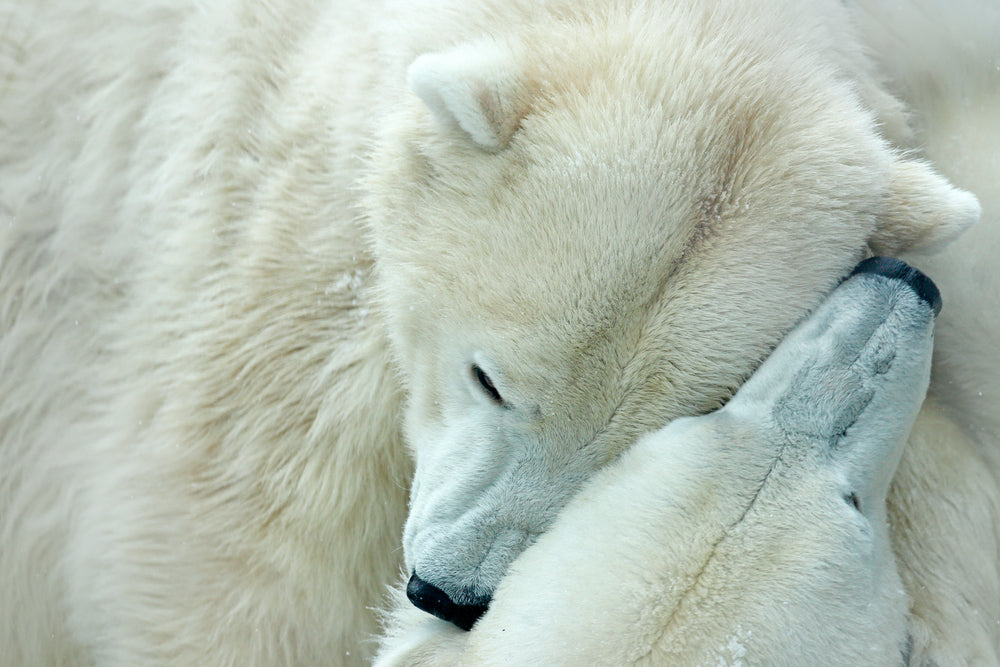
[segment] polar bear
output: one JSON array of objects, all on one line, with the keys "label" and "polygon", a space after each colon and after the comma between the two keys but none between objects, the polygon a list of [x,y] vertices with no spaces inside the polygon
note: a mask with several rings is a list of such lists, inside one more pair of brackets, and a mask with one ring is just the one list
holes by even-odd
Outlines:
[{"label": "polar bear", "polygon": [[934,283],[899,261],[875,258],[862,262],[851,277],[785,339],[725,407],[706,416],[682,418],[643,437],[621,457],[587,482],[544,535],[513,562],[488,611],[468,634],[405,603],[394,614],[378,665],[501,665],[627,665],[908,665],[911,649],[907,628],[907,601],[891,550],[885,500],[906,438],[925,395],[930,373],[933,320],[942,303]]},{"label": "polar bear", "polygon": [[[409,3],[270,0],[0,1],[0,662],[11,664],[185,665],[359,664],[371,659],[384,590],[404,568],[428,609],[466,626],[481,614],[514,558],[548,528],[582,484],[641,438],[679,417],[708,413],[724,404],[781,339],[865,256],[944,247],[980,217],[980,204],[915,153],[906,113],[865,54],[883,33],[856,29],[854,10],[838,2],[654,0],[440,0]],[[996,405],[994,275],[987,270],[997,211],[989,209],[972,251],[930,270],[947,294],[968,294],[969,304],[944,312],[938,330],[937,375],[906,448],[887,506],[916,660],[996,662],[998,624]],[[956,105],[958,115],[929,124],[950,167],[994,136],[990,122],[955,147],[953,129],[982,107]]]}]

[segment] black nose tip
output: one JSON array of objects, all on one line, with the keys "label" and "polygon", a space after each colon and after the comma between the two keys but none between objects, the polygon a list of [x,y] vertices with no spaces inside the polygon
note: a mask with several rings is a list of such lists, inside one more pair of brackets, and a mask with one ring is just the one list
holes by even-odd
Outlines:
[{"label": "black nose tip", "polygon": [[407,586],[407,597],[416,607],[441,619],[452,623],[464,630],[469,630],[479,618],[487,609],[487,604],[457,604],[441,589],[423,580],[413,572]]},{"label": "black nose tip", "polygon": [[940,293],[933,281],[924,274],[899,259],[884,257],[872,257],[859,263],[850,274],[852,276],[867,273],[875,274],[903,281],[913,289],[915,293],[931,307],[935,315],[940,313],[942,306],[942,301]]}]

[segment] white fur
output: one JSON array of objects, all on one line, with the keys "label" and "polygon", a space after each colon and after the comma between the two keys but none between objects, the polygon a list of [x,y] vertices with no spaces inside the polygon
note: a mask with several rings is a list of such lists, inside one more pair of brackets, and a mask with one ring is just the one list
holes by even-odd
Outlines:
[{"label": "white fur", "polygon": [[488,612],[468,634],[433,619],[414,619],[406,606],[399,611],[378,665],[515,664],[632,664],[901,665],[909,650],[905,597],[889,543],[885,501],[891,479],[928,384],[933,318],[930,307],[902,282],[865,274],[850,280],[789,336],[724,408],[706,417],[680,419],[640,439],[621,459],[596,475],[567,506],[550,530],[512,564]]},{"label": "white fur", "polygon": [[[38,1],[1,0],[0,5],[0,634],[0,662],[8,664],[303,664],[363,662],[373,654],[377,607],[403,562],[400,540],[412,471],[403,433],[417,461],[406,562],[483,593],[494,590],[509,564],[591,475],[645,434],[680,416],[706,413],[722,404],[795,323],[822,300],[873,242],[901,250],[950,238],[973,219],[973,201],[909,154],[906,114],[868,61],[841,3],[462,0],[383,6],[377,3]],[[996,360],[996,220],[994,86],[970,87],[975,104],[924,104],[920,76],[893,72],[902,94],[928,112],[918,133],[938,167],[981,198],[984,221],[958,252],[926,264],[945,292],[934,381],[888,499],[894,547],[910,602],[915,655],[944,665],[996,660],[998,604],[997,526]],[[469,380],[472,361],[486,367],[514,409],[500,412]],[[481,78],[453,58],[471,43],[489,47],[473,59]],[[861,35],[877,46],[878,28],[862,25]],[[487,521],[457,520],[461,506]],[[929,40],[914,27],[916,50]]]},{"label": "white fur", "polygon": [[502,149],[509,140],[520,118],[510,105],[516,85],[503,48],[488,42],[460,45],[446,54],[425,54],[418,57],[407,69],[407,83],[443,124],[457,123],[477,145],[488,150]]}]

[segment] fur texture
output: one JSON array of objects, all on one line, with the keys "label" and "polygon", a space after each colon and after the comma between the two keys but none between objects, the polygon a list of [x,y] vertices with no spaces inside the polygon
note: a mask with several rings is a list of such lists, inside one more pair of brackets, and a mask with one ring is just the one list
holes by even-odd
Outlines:
[{"label": "fur texture", "polygon": [[725,407],[705,417],[679,419],[639,440],[627,453],[588,482],[544,535],[512,564],[485,616],[466,634],[429,615],[415,619],[406,607],[398,611],[377,665],[624,664],[905,665],[908,651],[907,602],[891,550],[884,502],[908,433],[926,392],[931,362],[932,307],[901,281],[866,273],[850,279],[786,339]]},{"label": "fur texture", "polygon": [[[870,250],[896,252],[945,244],[975,220],[979,205],[908,150],[918,146],[984,203],[983,224],[926,267],[945,293],[930,400],[919,416],[888,501],[894,549],[909,598],[914,657],[946,665],[997,661],[998,600],[997,281],[996,151],[996,72],[968,78],[967,105],[955,100],[965,62],[941,57],[925,77],[888,57],[879,73],[859,44],[955,52],[938,19],[899,18],[876,4],[861,22],[838,3],[458,0],[391,6],[321,1],[0,1],[0,662],[6,665],[306,664],[362,662],[373,655],[377,608],[404,561],[400,542],[411,478],[415,480],[405,562],[453,594],[492,594],[512,560],[551,523],[582,483],[647,432],[721,406],[777,343]],[[511,409],[499,408],[469,378],[472,363],[484,368]],[[915,136],[896,92],[924,112]]]}]

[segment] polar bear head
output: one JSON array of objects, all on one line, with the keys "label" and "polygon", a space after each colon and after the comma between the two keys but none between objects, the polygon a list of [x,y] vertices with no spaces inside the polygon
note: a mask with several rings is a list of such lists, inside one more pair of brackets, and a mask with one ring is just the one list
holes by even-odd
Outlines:
[{"label": "polar bear head", "polygon": [[940,302],[932,282],[899,261],[870,259],[781,344],[724,408],[705,417],[683,418],[641,438],[630,450],[586,484],[547,532],[515,562],[497,590],[494,604],[463,645],[468,664],[533,664],[729,664],[794,665],[837,664],[907,664],[907,600],[895,567],[886,520],[886,495],[908,432],[926,391],[930,370],[934,314]]},{"label": "polar bear head", "polygon": [[461,24],[468,39],[416,57],[409,68],[410,98],[393,111],[373,150],[365,204],[377,263],[381,309],[408,397],[404,429],[417,461],[403,546],[417,604],[466,628],[481,614],[510,562],[546,528],[582,483],[644,434],[680,416],[702,414],[721,406],[793,325],[820,302],[855,263],[872,250],[885,254],[943,245],[979,218],[979,204],[919,161],[898,155],[878,133],[884,110],[868,95],[867,73],[836,55],[845,50],[819,26],[735,2],[704,11],[681,3],[615,3],[587,15],[589,3],[513,3],[504,3],[504,24],[484,38],[476,20]]}]

